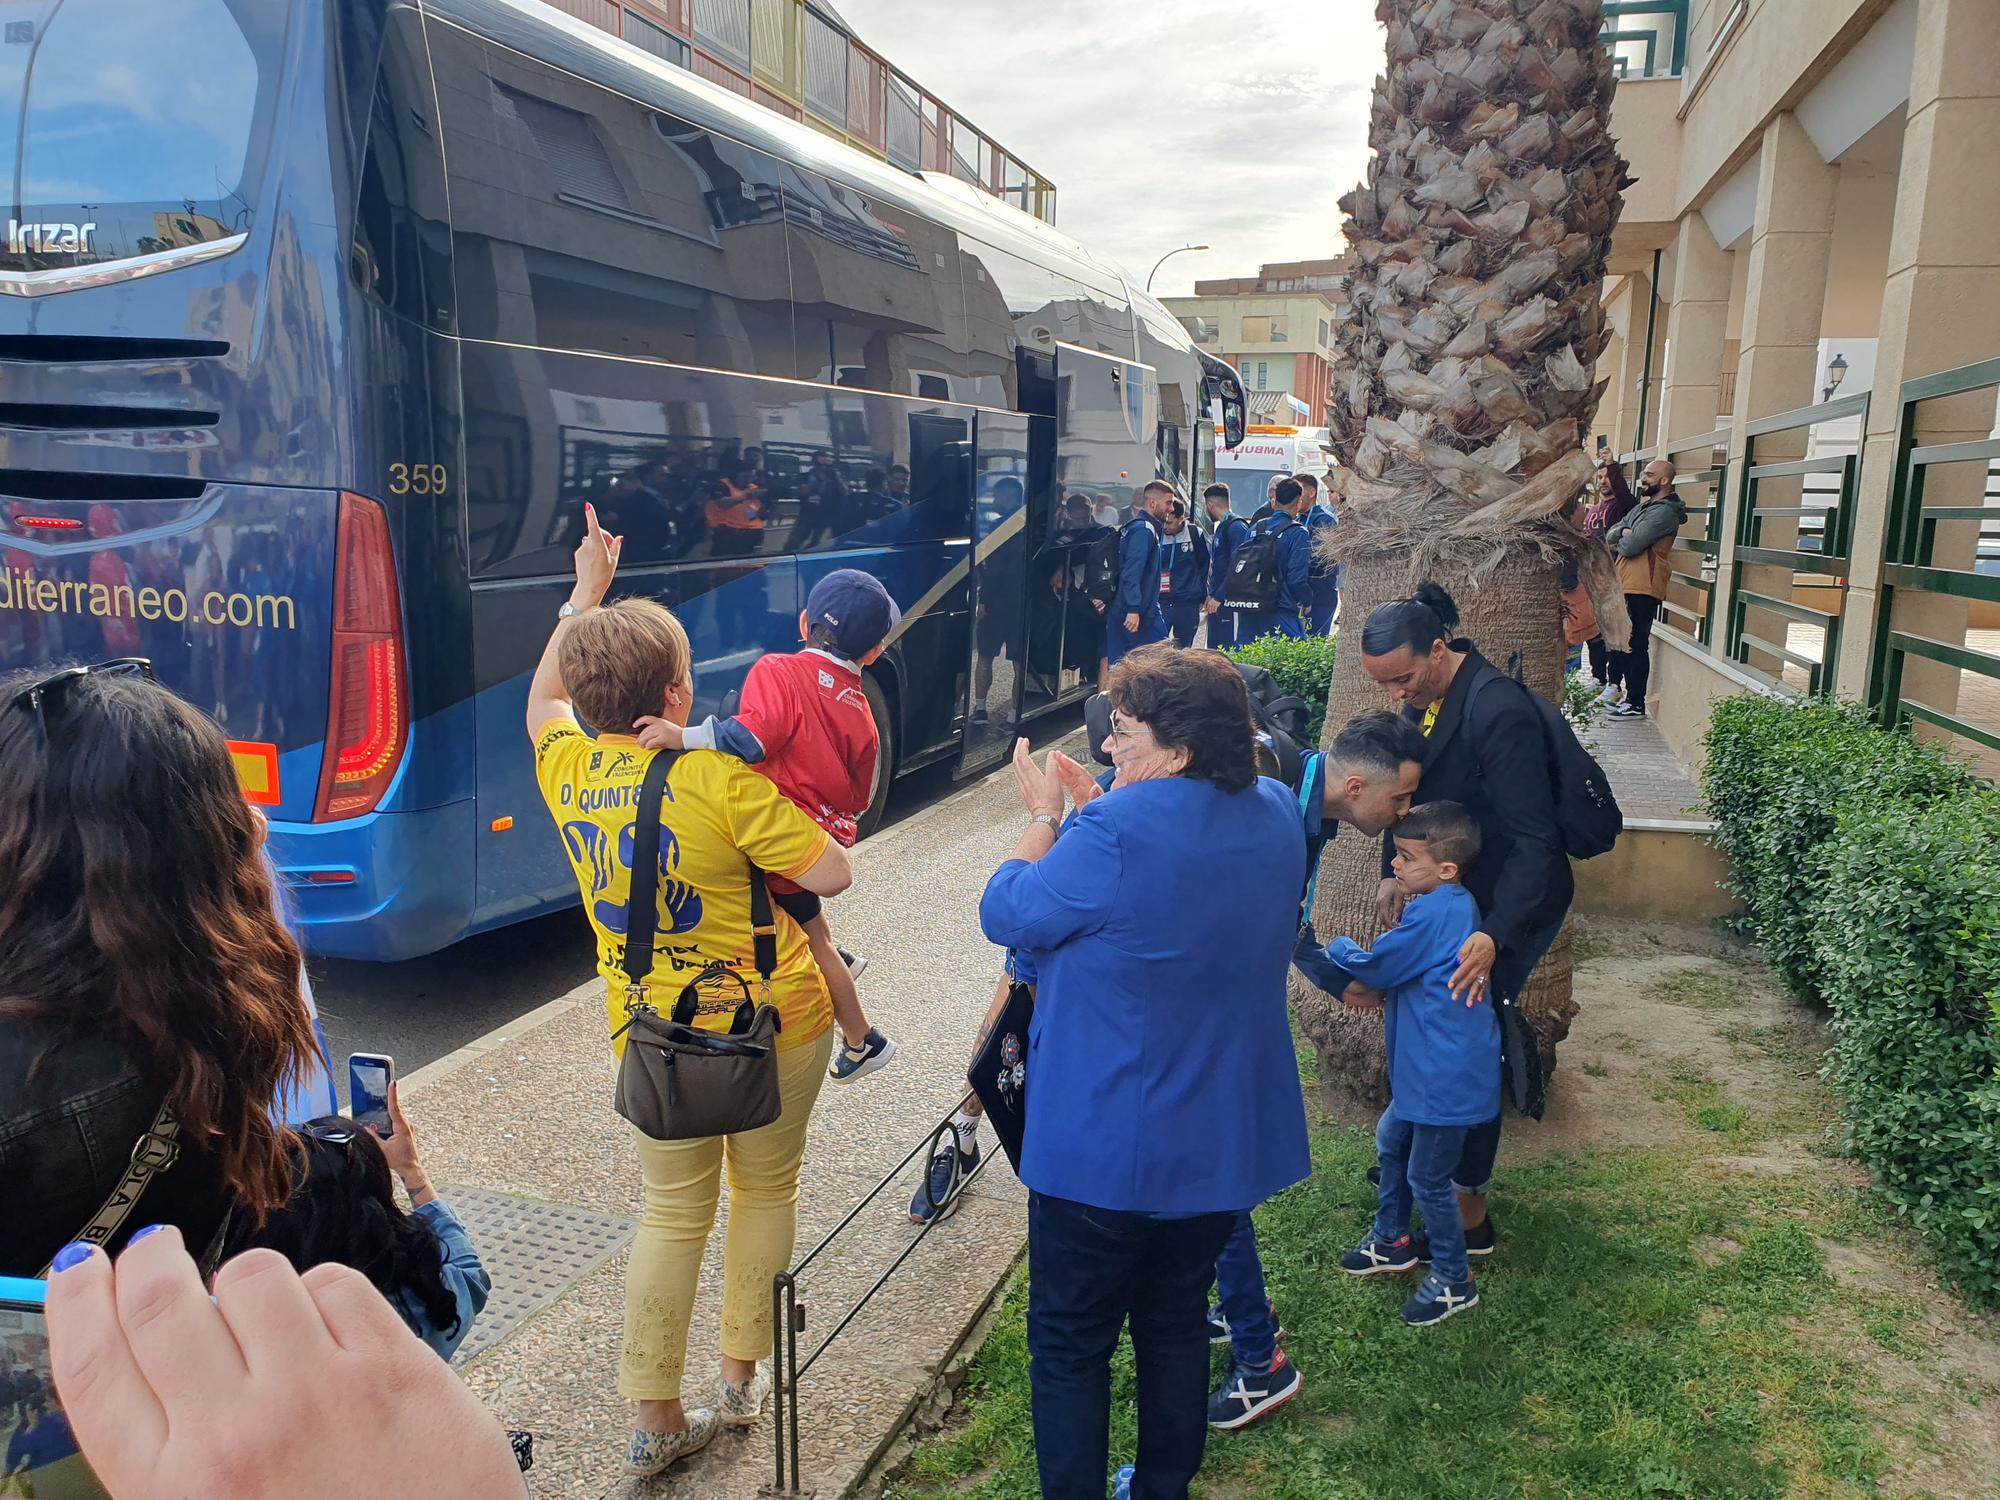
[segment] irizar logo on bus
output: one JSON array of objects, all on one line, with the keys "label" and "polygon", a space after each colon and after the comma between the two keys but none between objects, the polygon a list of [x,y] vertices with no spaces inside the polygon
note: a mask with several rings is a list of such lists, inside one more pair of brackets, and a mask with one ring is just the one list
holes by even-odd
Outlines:
[{"label": "irizar logo on bus", "polygon": [[96,223],[23,223],[10,219],[7,225],[7,251],[14,254],[51,252],[86,254],[93,252],[91,237],[98,227]]}]

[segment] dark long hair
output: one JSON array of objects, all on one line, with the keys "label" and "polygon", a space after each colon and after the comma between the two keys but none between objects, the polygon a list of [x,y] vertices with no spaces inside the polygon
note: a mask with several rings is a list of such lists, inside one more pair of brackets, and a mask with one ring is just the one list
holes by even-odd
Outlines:
[{"label": "dark long hair", "polygon": [[[234,1236],[228,1254],[256,1247],[276,1250],[302,1272],[327,1262],[348,1266],[362,1273],[387,1296],[406,1290],[416,1296],[433,1326],[448,1337],[458,1331],[458,1302],[444,1281],[440,1241],[428,1222],[399,1208],[393,1193],[391,1172],[380,1142],[346,1118],[331,1116],[308,1123],[296,1138],[297,1184],[290,1201],[259,1226]],[[351,1138],[343,1143],[318,1136],[320,1129]]]},{"label": "dark long hair", "polygon": [[272,1120],[273,1103],[316,1055],[317,1045],[300,993],[300,951],[277,914],[261,822],[243,798],[223,736],[213,722],[163,688],[137,676],[89,675],[46,694],[40,711],[15,697],[32,677],[19,673],[0,683],[0,1021],[29,1021],[51,1032],[50,1051],[94,1031],[110,1033],[165,1094],[186,1141],[212,1156],[229,1191],[254,1218],[283,1203],[291,1188],[284,1129]]},{"label": "dark long hair", "polygon": [[1166,641],[1131,650],[1111,669],[1107,693],[1117,709],[1150,727],[1155,741],[1163,750],[1186,749],[1190,758],[1181,776],[1206,780],[1231,794],[1250,788],[1258,778],[1254,730],[1246,685],[1235,665],[1216,651],[1184,650]]},{"label": "dark long hair", "polygon": [[1436,641],[1450,641],[1461,617],[1454,600],[1441,585],[1427,579],[1418,585],[1411,598],[1384,603],[1370,613],[1363,625],[1361,648],[1365,655],[1382,656],[1406,646],[1417,656],[1428,655]]}]

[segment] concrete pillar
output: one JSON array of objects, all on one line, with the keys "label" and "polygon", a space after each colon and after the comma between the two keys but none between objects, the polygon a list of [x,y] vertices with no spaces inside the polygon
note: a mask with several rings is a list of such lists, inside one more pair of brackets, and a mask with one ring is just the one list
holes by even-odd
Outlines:
[{"label": "concrete pillar", "polygon": [[[1818,344],[1823,317],[1838,178],[1793,114],[1785,111],[1766,125],[1760,147],[1758,193],[1751,237],[1737,379],[1732,449],[1738,456],[1728,482],[1720,578],[1728,579],[1734,556],[1744,424],[1750,420],[1813,404],[1817,397]],[[1773,598],[1790,598],[1791,569],[1761,566],[1745,568],[1740,587]],[[1806,434],[1760,439],[1758,459],[1769,462],[1805,456]],[[1745,626],[1750,634],[1779,645],[1786,644],[1788,621],[1768,612],[1752,610]],[[1766,482],[1757,498],[1762,505],[1797,505],[1802,484],[1794,478]],[[1798,529],[1791,517],[1766,520],[1760,545],[1787,550],[1795,544]],[[1753,647],[1749,664],[1774,677],[1782,675],[1783,662]],[[1716,623],[1718,644],[1726,638],[1728,618],[1719,608]]]},{"label": "concrete pillar", "polygon": [[[1858,696],[1866,687],[1878,611],[1884,531],[1897,461],[1898,389],[1905,380],[2000,355],[2000,177],[1991,164],[1992,143],[2000,138],[2000,32],[1990,0],[1919,0],[1915,55],[1888,265],[1873,398],[1869,411],[1840,684]],[[1986,438],[1995,426],[1995,394],[1991,389],[1919,405],[1915,442],[1926,444]],[[1963,641],[1967,608],[1962,601],[1902,594],[1895,599],[1894,627],[1936,639]],[[1904,695],[1950,712],[1959,702],[1957,671],[1911,658],[1904,676]],[[1925,498],[1931,504],[1978,504],[1984,496],[1983,463],[1932,469]],[[1935,560],[1940,567],[1970,567],[1976,522],[1941,526]]]},{"label": "concrete pillar", "polygon": [[[1673,293],[1666,317],[1666,336],[1659,428],[1662,439],[1684,438],[1717,429],[1722,356],[1730,306],[1733,263],[1732,255],[1717,245],[1701,213],[1689,213],[1678,222]],[[1690,507],[1707,507],[1720,503],[1715,484],[1686,479],[1677,483],[1677,491]],[[1698,614],[1707,607],[1708,596],[1691,586],[1676,583],[1670,588],[1670,604]],[[1693,474],[1709,466],[1708,456],[1692,452],[1673,455],[1681,474]],[[1699,537],[1707,534],[1709,515],[1692,516],[1683,534]],[[1667,617],[1676,627],[1692,628],[1685,616]],[[1677,565],[1686,571],[1689,558],[1680,553]]]}]

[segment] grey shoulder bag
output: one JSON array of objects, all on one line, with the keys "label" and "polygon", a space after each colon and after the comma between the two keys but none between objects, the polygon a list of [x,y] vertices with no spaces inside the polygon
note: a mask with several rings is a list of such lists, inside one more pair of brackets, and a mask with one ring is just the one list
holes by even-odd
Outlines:
[{"label": "grey shoulder bag", "polygon": [[[761,984],[755,1000],[744,977],[725,963],[710,963],[683,988],[668,1019],[645,1001],[644,982],[652,970],[658,914],[660,815],[667,779],[681,752],[661,751],[648,764],[635,818],[624,962],[627,1021],[617,1034],[628,1037],[617,1079],[615,1106],[619,1114],[652,1140],[668,1141],[739,1134],[773,1123],[782,1113],[774,1046],[781,1019],[769,996],[776,960],[776,930],[764,873],[751,865],[750,902],[754,960]],[[732,983],[743,992],[730,1031],[725,1034],[693,1026],[703,988]]]}]

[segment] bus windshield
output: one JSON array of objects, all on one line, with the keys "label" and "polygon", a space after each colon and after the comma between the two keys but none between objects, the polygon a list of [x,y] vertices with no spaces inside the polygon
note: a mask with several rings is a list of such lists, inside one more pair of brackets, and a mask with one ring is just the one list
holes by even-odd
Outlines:
[{"label": "bus windshield", "polygon": [[0,129],[8,169],[0,270],[51,270],[121,260],[228,240],[249,228],[279,82],[288,4],[273,0],[0,0]]}]

